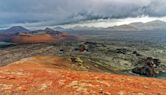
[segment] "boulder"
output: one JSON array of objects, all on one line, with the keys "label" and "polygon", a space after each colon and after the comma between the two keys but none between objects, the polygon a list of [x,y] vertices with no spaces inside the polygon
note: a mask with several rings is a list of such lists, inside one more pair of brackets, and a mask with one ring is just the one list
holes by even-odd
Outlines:
[{"label": "boulder", "polygon": [[141,67],[135,67],[133,70],[132,68],[132,72],[137,74],[146,76],[150,77],[154,77],[158,75],[158,71],[157,70],[160,64],[161,63],[159,59],[155,59],[151,57],[148,57],[142,61],[139,61],[144,63],[140,63],[144,65]]},{"label": "boulder", "polygon": [[137,51],[133,51],[133,54],[137,56],[141,56],[142,55],[137,52]]},{"label": "boulder", "polygon": [[153,77],[157,76],[158,73],[156,72],[158,71],[154,70],[156,69],[148,66],[145,66],[141,67],[137,67],[133,69],[132,68],[132,72],[137,74],[142,75],[149,77]]},{"label": "boulder", "polygon": [[88,51],[87,50],[87,49],[85,45],[80,45],[79,47],[79,51],[82,52]]},{"label": "boulder", "polygon": [[116,53],[122,54],[126,54],[129,50],[124,48],[119,48],[121,49],[116,49]]}]

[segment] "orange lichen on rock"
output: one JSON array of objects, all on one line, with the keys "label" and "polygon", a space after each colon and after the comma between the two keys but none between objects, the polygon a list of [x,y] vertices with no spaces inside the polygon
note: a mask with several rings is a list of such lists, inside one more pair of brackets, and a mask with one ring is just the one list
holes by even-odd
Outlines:
[{"label": "orange lichen on rock", "polygon": [[[82,71],[76,71],[69,69],[69,65],[66,65],[69,61],[59,57],[50,57],[52,58],[39,56],[37,57],[27,58],[6,66],[0,68],[0,95],[33,95],[166,95],[166,81],[158,79],[152,78],[135,77],[133,76],[119,75],[104,73],[98,73]],[[54,68],[50,68],[48,64],[54,62],[55,66]]]}]

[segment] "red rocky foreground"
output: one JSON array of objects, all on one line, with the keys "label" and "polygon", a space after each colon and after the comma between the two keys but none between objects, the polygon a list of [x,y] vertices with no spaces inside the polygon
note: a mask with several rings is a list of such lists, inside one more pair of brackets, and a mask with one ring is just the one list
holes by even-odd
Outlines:
[{"label": "red rocky foreground", "polygon": [[[119,75],[103,73],[97,73],[82,71],[75,71],[71,69],[70,68],[70,61],[63,59],[65,58],[55,57],[45,57],[41,56],[39,57],[27,58],[11,64],[7,66],[3,67],[0,67],[0,95],[166,95],[166,80],[163,80],[152,78],[135,77],[131,76]],[[52,68],[51,66],[49,66],[45,64],[50,64],[50,63],[56,65]]]}]

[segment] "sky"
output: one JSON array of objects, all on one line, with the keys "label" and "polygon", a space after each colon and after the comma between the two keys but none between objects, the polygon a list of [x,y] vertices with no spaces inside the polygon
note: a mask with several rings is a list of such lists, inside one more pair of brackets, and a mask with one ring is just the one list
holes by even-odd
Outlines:
[{"label": "sky", "polygon": [[86,26],[107,27],[116,25],[127,24],[134,22],[146,22],[154,20],[161,20],[166,21],[166,0],[0,0],[0,28],[4,28],[12,26],[20,25],[25,26],[31,28],[40,27],[44,27],[48,26],[53,27],[60,26],[65,27]]}]

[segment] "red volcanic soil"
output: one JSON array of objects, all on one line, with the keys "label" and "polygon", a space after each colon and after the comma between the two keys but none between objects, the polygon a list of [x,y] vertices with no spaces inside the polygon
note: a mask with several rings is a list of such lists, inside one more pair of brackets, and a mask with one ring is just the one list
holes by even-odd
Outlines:
[{"label": "red volcanic soil", "polygon": [[51,35],[47,34],[41,34],[35,35],[27,34],[25,35],[18,35],[13,38],[13,42],[18,43],[39,43],[50,42],[54,42],[54,39]]},{"label": "red volcanic soil", "polygon": [[54,43],[66,40],[71,40],[75,39],[76,41],[76,37],[72,36],[62,33],[57,35],[50,34],[44,33],[46,34],[20,34],[14,37],[13,36],[12,42],[17,43],[51,43],[56,42]]},{"label": "red volcanic soil", "polygon": [[[134,76],[119,75],[104,73],[97,73],[82,71],[77,71],[71,70],[68,64],[71,62],[63,58],[57,57],[50,57],[38,56],[40,57],[27,58],[14,63],[7,66],[3,67],[0,68],[0,95],[166,95],[166,80],[162,80],[153,78],[133,77]],[[56,65],[53,67],[49,66],[50,63]]]}]

